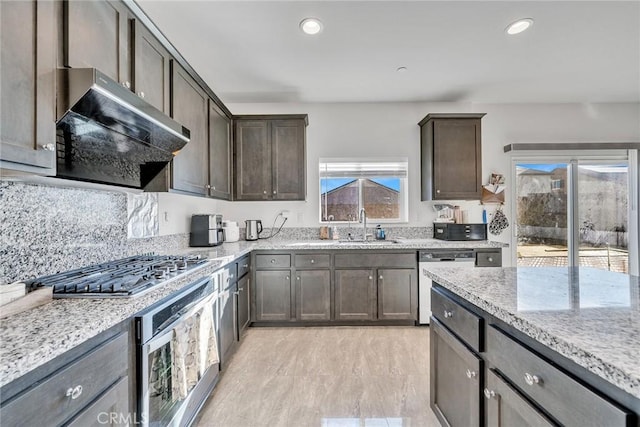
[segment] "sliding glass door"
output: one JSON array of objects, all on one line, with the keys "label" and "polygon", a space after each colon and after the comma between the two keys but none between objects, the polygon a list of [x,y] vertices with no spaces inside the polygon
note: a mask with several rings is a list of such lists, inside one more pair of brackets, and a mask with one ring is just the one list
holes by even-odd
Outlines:
[{"label": "sliding glass door", "polygon": [[515,161],[516,189],[517,266],[584,266],[627,273],[629,272],[629,169],[627,160],[608,160],[588,159],[575,159],[564,161]]}]

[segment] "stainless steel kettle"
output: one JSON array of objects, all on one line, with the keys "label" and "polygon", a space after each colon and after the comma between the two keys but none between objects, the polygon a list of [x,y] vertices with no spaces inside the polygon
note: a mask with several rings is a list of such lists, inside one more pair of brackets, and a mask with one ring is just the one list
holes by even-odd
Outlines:
[{"label": "stainless steel kettle", "polygon": [[263,229],[262,225],[261,220],[245,220],[246,227],[245,234],[245,240],[250,241],[258,240],[259,236]]}]

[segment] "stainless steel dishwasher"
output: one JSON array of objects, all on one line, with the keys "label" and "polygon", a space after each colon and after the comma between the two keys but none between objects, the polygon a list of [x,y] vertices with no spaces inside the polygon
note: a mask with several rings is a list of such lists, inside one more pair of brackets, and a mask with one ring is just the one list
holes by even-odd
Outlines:
[{"label": "stainless steel dishwasher", "polygon": [[426,268],[428,264],[436,262],[453,262],[462,264],[466,267],[473,268],[475,264],[476,258],[474,249],[433,249],[427,250],[419,251],[419,324],[429,324],[431,313],[431,294],[432,280],[426,275]]}]

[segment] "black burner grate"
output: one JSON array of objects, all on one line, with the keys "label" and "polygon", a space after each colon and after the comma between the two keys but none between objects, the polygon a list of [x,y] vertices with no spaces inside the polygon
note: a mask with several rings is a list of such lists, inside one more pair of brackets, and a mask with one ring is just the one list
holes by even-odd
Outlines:
[{"label": "black burner grate", "polygon": [[198,256],[166,256],[146,255],[144,256],[136,256],[89,266],[70,271],[37,278],[25,282],[28,289],[33,290],[46,286],[52,286],[54,294],[66,294],[78,296],[84,295],[89,296],[97,294],[108,296],[128,296],[136,294],[198,266],[208,261]]}]

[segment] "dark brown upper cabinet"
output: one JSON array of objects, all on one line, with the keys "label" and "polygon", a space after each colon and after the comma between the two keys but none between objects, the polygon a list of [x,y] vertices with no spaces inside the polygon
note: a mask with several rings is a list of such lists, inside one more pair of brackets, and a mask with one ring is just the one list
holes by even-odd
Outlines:
[{"label": "dark brown upper cabinet", "polygon": [[209,195],[212,197],[226,200],[230,200],[231,194],[231,155],[232,151],[231,142],[231,121],[217,105],[211,100],[209,100]]},{"label": "dark brown upper cabinet", "polygon": [[138,20],[133,20],[131,27],[134,34],[133,61],[133,87],[138,95],[143,98],[150,104],[159,110],[168,114],[170,110],[170,64],[172,57],[156,37]]},{"label": "dark brown upper cabinet", "polygon": [[481,134],[481,119],[486,113],[468,113],[466,114],[428,114],[419,124],[421,131],[421,200],[477,200],[481,199],[482,181]]},{"label": "dark brown upper cabinet", "polygon": [[65,29],[64,38],[64,66],[75,68],[96,68],[114,80],[119,82],[132,89],[131,42],[131,28],[130,23],[131,13],[124,3],[117,1],[86,1],[70,0],[64,2]]},{"label": "dark brown upper cabinet", "polygon": [[55,3],[49,1],[9,2],[1,1],[0,6],[0,61],[2,68],[0,75],[1,110],[0,121],[0,167],[48,175],[55,175],[55,98],[56,38]]},{"label": "dark brown upper cabinet", "polygon": [[207,195],[209,190],[208,175],[208,162],[209,154],[207,133],[208,123],[208,96],[203,90],[179,64],[172,60],[171,67],[171,116],[177,121],[190,130],[191,134],[190,140],[172,161],[172,189],[198,195]]},{"label": "dark brown upper cabinet", "polygon": [[268,116],[236,116],[234,138],[235,175],[234,188],[235,200],[306,200],[306,127],[308,123],[308,115],[270,115]]}]

